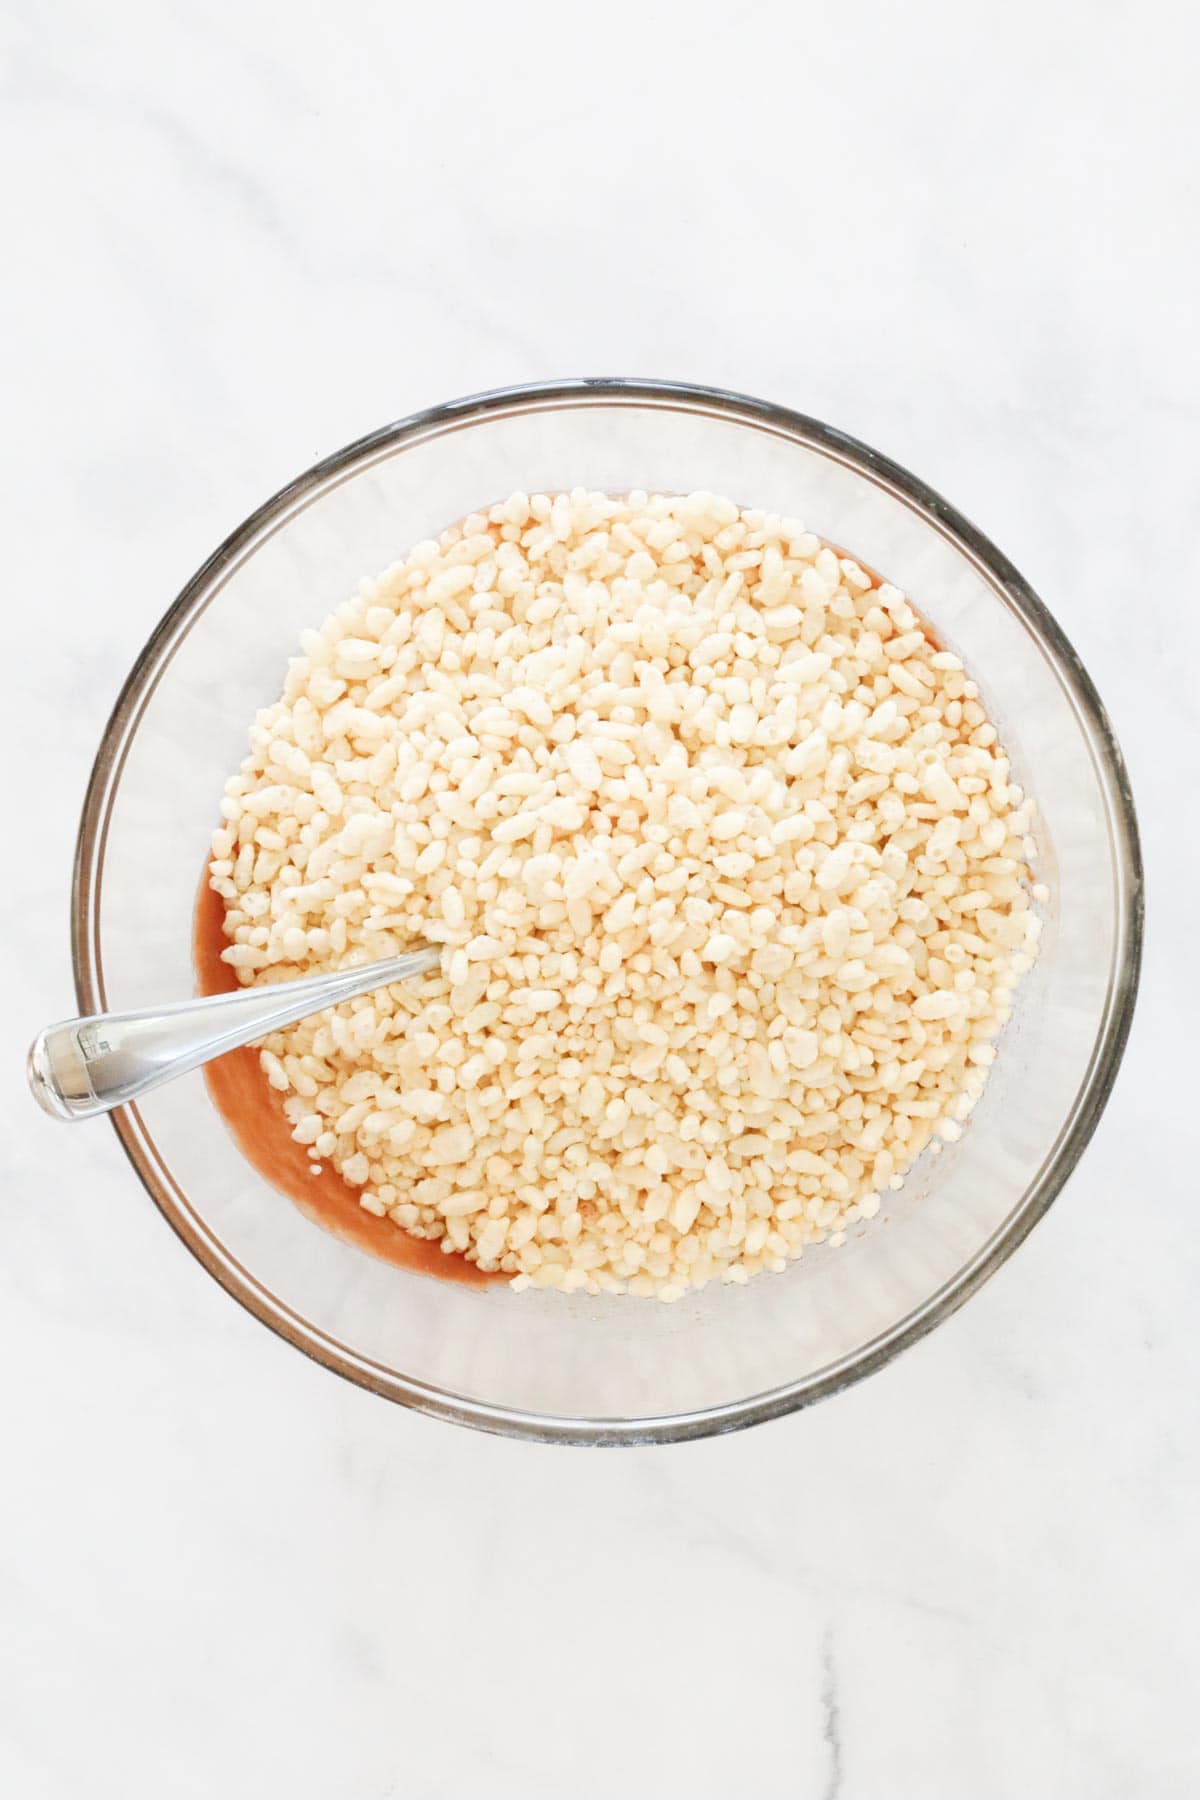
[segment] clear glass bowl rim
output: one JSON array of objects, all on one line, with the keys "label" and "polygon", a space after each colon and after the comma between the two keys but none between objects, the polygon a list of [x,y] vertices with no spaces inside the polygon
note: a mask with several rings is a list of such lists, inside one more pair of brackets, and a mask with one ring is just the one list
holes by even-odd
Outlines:
[{"label": "clear glass bowl rim", "polygon": [[583,378],[502,388],[444,403],[383,426],[318,462],[248,515],[186,584],[141,650],[106,724],[87,787],[76,844],[72,894],[72,958],[79,1011],[98,1012],[107,1006],[100,948],[100,907],[106,838],[125,760],[160,674],[231,568],[319,490],[400,446],[494,418],[602,403],[698,412],[814,446],[905,502],[979,566],[1051,660],[1077,712],[1106,801],[1117,890],[1116,932],[1104,1017],[1087,1071],[1055,1147],[1003,1225],[972,1259],[918,1308],[856,1352],[783,1386],[709,1409],[634,1419],[558,1417],[508,1409],[412,1380],[359,1354],[312,1326],[239,1264],[205,1228],[174,1181],[136,1107],[120,1108],[109,1118],[140,1180],[175,1232],[213,1277],[252,1314],[305,1354],[370,1391],[429,1415],[509,1436],[592,1445],[663,1443],[722,1433],[776,1418],[838,1392],[884,1365],[954,1312],[1002,1265],[1045,1214],[1082,1155],[1111,1093],[1129,1034],[1137,993],[1143,940],[1144,888],[1137,819],[1125,763],[1103,704],[1079,657],[1044,603],[991,541],[932,489],[885,456],[839,430],[791,409],[726,390],[681,382],[626,378]]}]

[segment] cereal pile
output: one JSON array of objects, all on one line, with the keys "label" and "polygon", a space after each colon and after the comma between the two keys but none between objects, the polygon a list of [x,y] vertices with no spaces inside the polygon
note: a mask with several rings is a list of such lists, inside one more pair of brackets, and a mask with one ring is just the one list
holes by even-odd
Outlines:
[{"label": "cereal pile", "polygon": [[304,640],[279,702],[258,716],[244,768],[227,785],[210,877],[226,904],[227,959],[245,983],[385,957],[426,939],[446,946],[442,973],[351,1002],[268,1038],[261,1061],[300,1142],[358,1189],[365,1209],[528,1286],[678,1296],[717,1277],[738,1283],[873,1214],[932,1136],[954,1140],[982,1089],[1016,981],[1033,956],[1039,923],[1030,903],[1031,812],[961,662],[932,644],[906,599],[792,521],[706,495],[614,497],[578,490],[555,497],[516,495],[416,548]]}]

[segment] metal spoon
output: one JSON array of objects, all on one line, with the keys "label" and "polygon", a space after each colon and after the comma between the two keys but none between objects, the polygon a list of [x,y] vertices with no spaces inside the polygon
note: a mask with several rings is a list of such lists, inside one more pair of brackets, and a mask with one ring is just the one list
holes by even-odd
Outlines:
[{"label": "metal spoon", "polygon": [[166,1082],[213,1059],[312,1014],[394,982],[430,972],[440,966],[440,949],[423,945],[408,953],[355,968],[137,1011],[99,1014],[49,1025],[35,1038],[28,1055],[28,1078],[35,1097],[46,1111],[58,1119],[77,1120],[95,1116],[137,1099]]}]

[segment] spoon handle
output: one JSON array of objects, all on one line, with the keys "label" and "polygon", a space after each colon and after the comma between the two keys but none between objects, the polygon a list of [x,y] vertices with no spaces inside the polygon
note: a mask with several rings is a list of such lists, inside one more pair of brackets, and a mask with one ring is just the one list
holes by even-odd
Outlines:
[{"label": "spoon handle", "polygon": [[396,957],[355,968],[137,1011],[99,1014],[49,1025],[36,1037],[28,1054],[28,1078],[35,1097],[49,1114],[64,1121],[88,1118],[136,1100],[164,1082],[305,1017],[397,981],[434,971],[442,958],[437,947],[423,946]]}]

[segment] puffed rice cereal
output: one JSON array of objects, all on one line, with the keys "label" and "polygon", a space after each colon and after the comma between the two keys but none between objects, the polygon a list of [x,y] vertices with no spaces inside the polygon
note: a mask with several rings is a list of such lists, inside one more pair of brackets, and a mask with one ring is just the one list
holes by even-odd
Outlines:
[{"label": "puffed rice cereal", "polygon": [[363,1208],[523,1286],[677,1297],[716,1278],[739,1283],[874,1215],[930,1140],[955,1140],[980,1094],[1041,922],[1030,904],[1032,812],[959,658],[935,645],[906,597],[798,524],[709,495],[612,497],[579,489],[554,496],[517,494],[418,546],[303,639],[280,700],[257,717],[247,761],[227,785],[209,875],[225,903],[226,959],[247,984],[385,957],[426,940],[445,946],[441,973],[345,1004],[267,1038],[260,1059],[298,1140],[358,1190]]}]

